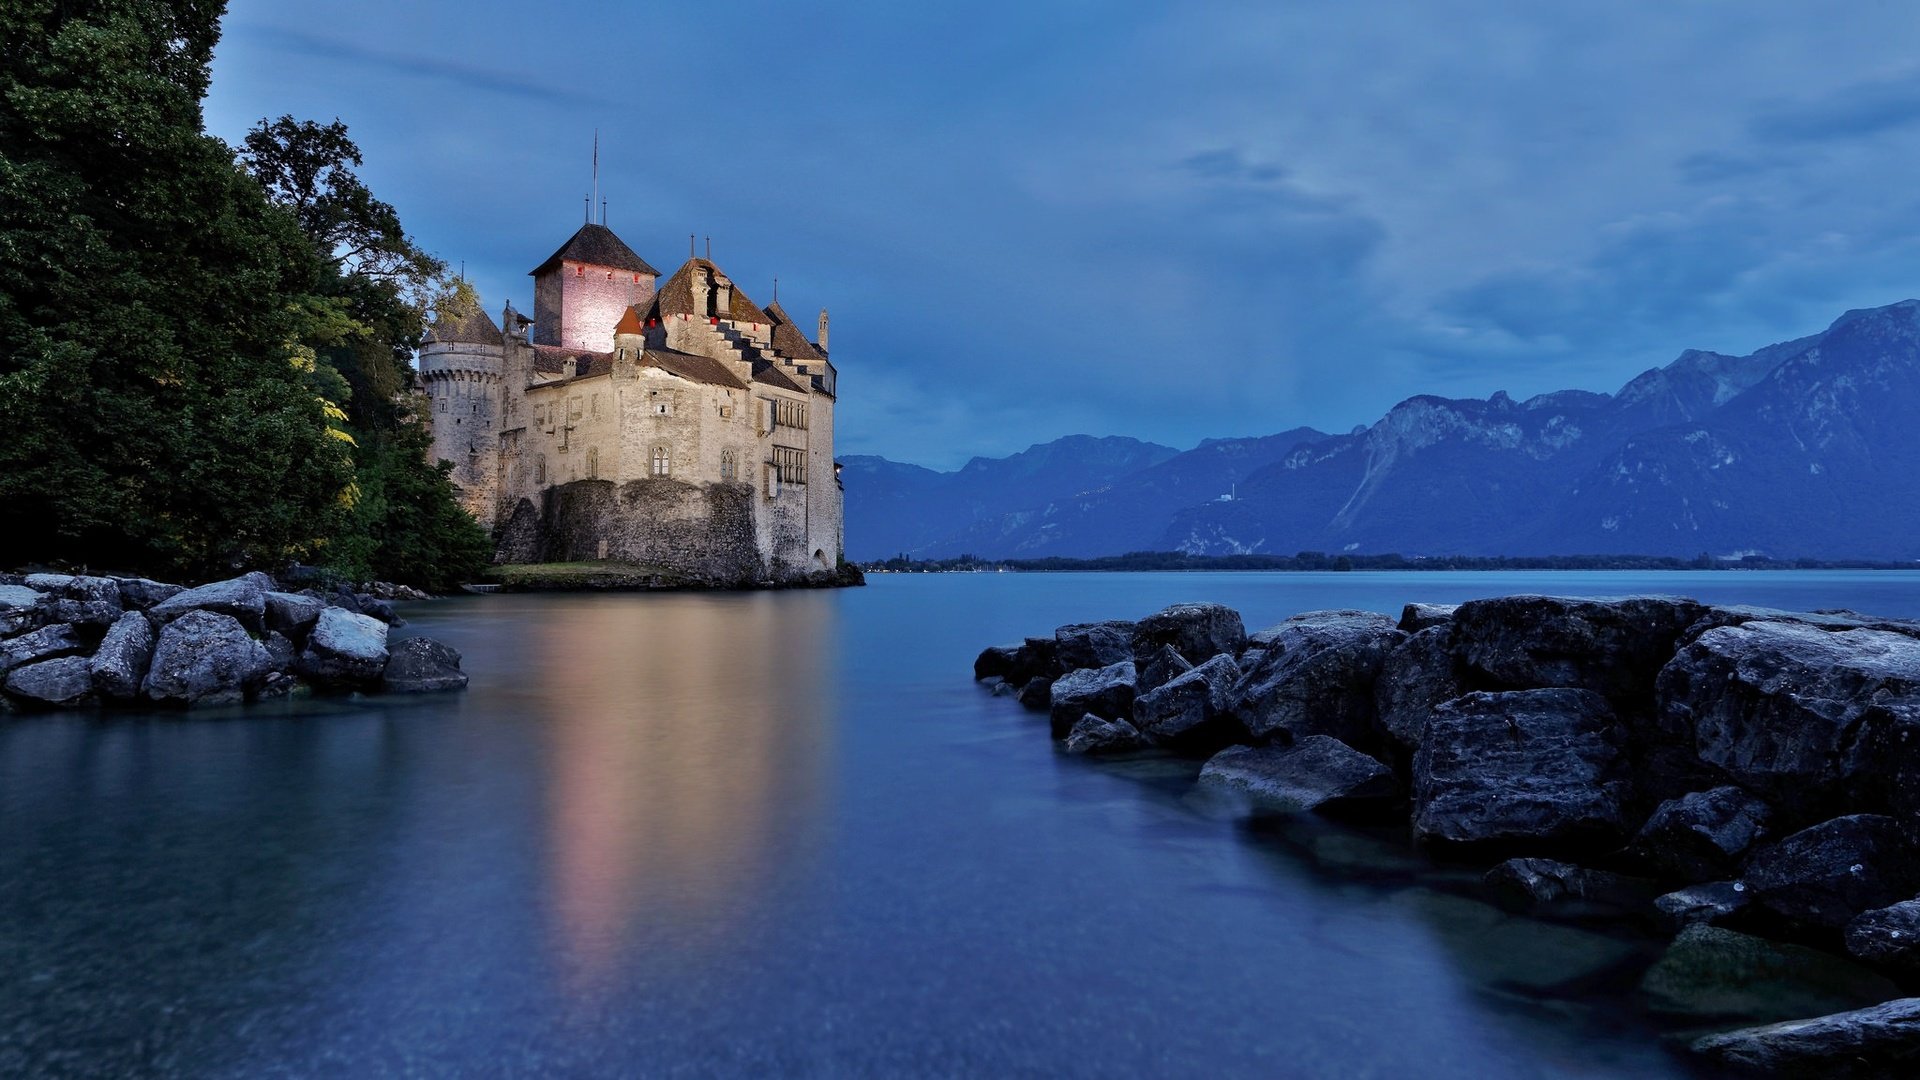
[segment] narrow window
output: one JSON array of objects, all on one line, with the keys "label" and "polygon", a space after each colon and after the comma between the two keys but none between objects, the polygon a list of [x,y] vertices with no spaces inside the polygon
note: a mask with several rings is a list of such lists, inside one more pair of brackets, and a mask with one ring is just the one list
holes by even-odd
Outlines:
[{"label": "narrow window", "polygon": [[586,456],[586,471],[588,479],[599,479],[599,463],[597,447],[589,447]]},{"label": "narrow window", "polygon": [[734,481],[737,477],[737,460],[735,451],[728,449],[722,451],[720,464],[721,480],[726,481]]},{"label": "narrow window", "polygon": [[659,477],[665,477],[670,475],[670,457],[668,448],[664,446],[655,446],[652,451],[651,461],[652,465],[652,475]]},{"label": "narrow window", "polygon": [[546,464],[544,455],[536,457],[535,466],[535,485],[543,485],[546,483]]}]

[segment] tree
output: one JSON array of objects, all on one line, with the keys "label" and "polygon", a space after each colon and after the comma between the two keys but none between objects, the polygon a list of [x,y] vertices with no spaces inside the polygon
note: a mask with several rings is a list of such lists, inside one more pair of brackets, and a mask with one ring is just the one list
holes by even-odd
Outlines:
[{"label": "tree", "polygon": [[445,263],[421,250],[404,231],[394,207],[375,198],[352,169],[364,160],[343,122],[325,125],[286,116],[259,124],[246,135],[240,159],[266,195],[292,214],[329,270],[320,288],[322,306],[336,321],[315,357],[348,391],[339,397],[355,447],[356,480],[347,527],[325,556],[326,564],[350,578],[376,577],[444,589],[471,578],[491,557],[488,534],[460,507],[448,471],[427,460],[430,438],[414,406],[411,356],[420,343],[430,307],[472,302],[472,290],[461,281],[447,279]]},{"label": "tree", "polygon": [[291,213],[270,203],[239,168],[228,146],[202,133],[199,106],[224,4],[202,0],[17,0],[0,8],[0,174],[0,413],[15,426],[0,443],[0,564],[49,559],[193,576],[310,556],[338,529],[353,475],[349,447],[333,422],[310,341],[324,335],[330,314],[313,300],[328,271]]}]

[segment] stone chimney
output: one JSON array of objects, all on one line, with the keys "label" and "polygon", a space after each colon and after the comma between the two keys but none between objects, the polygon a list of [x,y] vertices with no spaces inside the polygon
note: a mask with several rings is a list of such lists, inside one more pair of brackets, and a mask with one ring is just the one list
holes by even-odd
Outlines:
[{"label": "stone chimney", "polygon": [[827,309],[823,308],[820,313],[818,322],[817,347],[823,353],[829,352],[829,318]]}]

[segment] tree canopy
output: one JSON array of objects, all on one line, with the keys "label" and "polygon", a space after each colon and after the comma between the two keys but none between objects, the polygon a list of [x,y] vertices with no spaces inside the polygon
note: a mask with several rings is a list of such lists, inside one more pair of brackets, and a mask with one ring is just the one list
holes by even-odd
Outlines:
[{"label": "tree canopy", "polygon": [[425,437],[407,405],[408,356],[420,337],[426,304],[445,268],[408,241],[392,207],[375,199],[350,169],[361,157],[341,124],[262,123],[242,155],[203,131],[200,109],[224,3],[187,0],[14,0],[0,17],[0,269],[0,473],[0,565],[55,562],[194,577],[315,560],[351,576],[384,575],[443,586],[485,561],[485,535],[456,506],[445,474],[424,461]]}]

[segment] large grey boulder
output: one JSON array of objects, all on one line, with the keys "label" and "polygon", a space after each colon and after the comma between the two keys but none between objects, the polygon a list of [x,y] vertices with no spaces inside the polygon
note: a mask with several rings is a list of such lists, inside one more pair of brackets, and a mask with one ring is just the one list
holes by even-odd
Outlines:
[{"label": "large grey boulder", "polygon": [[393,644],[383,674],[381,686],[384,691],[392,693],[412,693],[437,692],[464,689],[468,683],[468,676],[461,669],[461,654],[450,646],[426,637],[414,637]]},{"label": "large grey boulder", "polygon": [[1743,881],[1754,892],[1756,904],[1801,925],[1837,929],[1847,926],[1858,914],[1907,899],[1920,889],[1920,860],[1893,819],[1882,815],[1858,814],[1836,818],[1793,834],[1752,854]]},{"label": "large grey boulder", "polygon": [[1393,647],[1384,657],[1375,684],[1375,707],[1379,725],[1401,748],[1416,749],[1427,717],[1434,707],[1467,691],[1455,674],[1449,626],[1444,623],[1421,629]]},{"label": "large grey boulder", "polygon": [[1140,732],[1124,719],[1111,719],[1088,713],[1073,725],[1066,738],[1065,749],[1071,755],[1099,755],[1126,752],[1144,747],[1146,743]]},{"label": "large grey boulder", "polygon": [[1559,688],[1464,695],[1435,708],[1429,716],[1412,767],[1415,835],[1424,840],[1453,844],[1495,844],[1537,848],[1565,842],[1591,843],[1612,840],[1624,831],[1626,783],[1619,776],[1620,757],[1613,714],[1604,698],[1589,690]]},{"label": "large grey boulder", "polygon": [[269,590],[264,596],[266,629],[285,635],[289,640],[298,641],[304,639],[327,606],[324,601],[308,595]]},{"label": "large grey boulder", "polygon": [[156,644],[156,635],[146,616],[138,611],[129,611],[122,614],[108,630],[88,663],[94,688],[102,696],[117,700],[130,700],[138,696],[150,665]]},{"label": "large grey boulder", "polygon": [[1889,980],[1852,961],[1804,946],[1776,942],[1719,927],[1697,924],[1684,929],[1642,978],[1641,990],[1653,1012],[1702,1020],[1768,1021],[1858,1007],[1884,1000],[1900,992]]},{"label": "large grey boulder", "polygon": [[1202,769],[1198,782],[1202,788],[1246,799],[1254,811],[1285,814],[1392,803],[1402,794],[1392,771],[1378,761],[1327,736],[1311,736],[1292,746],[1230,747],[1213,756]]},{"label": "large grey boulder", "polygon": [[1736,873],[1747,850],[1766,834],[1772,811],[1766,803],[1736,787],[1724,786],[1693,793],[1660,803],[1631,843],[1628,853],[1638,862],[1657,874],[1692,882],[1703,882],[1726,878]]},{"label": "large grey boulder", "polygon": [[143,578],[116,579],[121,603],[124,609],[145,611],[162,602],[185,591],[183,586],[155,581]]},{"label": "large grey boulder", "polygon": [[974,679],[978,681],[996,677],[1005,680],[1011,674],[1018,659],[1021,645],[999,645],[986,647],[978,655],[974,663]]},{"label": "large grey boulder", "polygon": [[1103,622],[1065,625],[1055,631],[1055,661],[1064,672],[1085,669],[1107,667],[1133,658],[1131,636],[1135,624],[1130,621],[1116,620]]},{"label": "large grey boulder", "polygon": [[1351,745],[1366,746],[1373,738],[1375,684],[1385,658],[1406,636],[1383,614],[1356,611],[1323,611],[1297,615],[1259,634],[1263,649],[1249,660],[1234,695],[1233,712],[1255,740],[1301,740],[1316,734],[1331,736]]},{"label": "large grey boulder", "polygon": [[1427,629],[1450,625],[1460,605],[1454,604],[1408,603],[1403,610],[1397,627],[1408,634],[1416,634]]},{"label": "large grey boulder", "polygon": [[73,627],[65,624],[56,624],[43,627],[0,641],[0,676],[4,676],[17,668],[27,664],[85,652],[85,644]]},{"label": "large grey boulder", "polygon": [[33,574],[24,578],[24,584],[56,597],[84,601],[120,603],[119,583],[113,578],[87,575]]},{"label": "large grey boulder", "polygon": [[1920,998],[1902,998],[1865,1008],[1809,1019],[1795,1020],[1708,1036],[1695,1041],[1690,1049],[1710,1061],[1753,1074],[1809,1080],[1883,1080],[1920,1075]]},{"label": "large grey boulder", "polygon": [[1880,772],[1899,768],[1916,750],[1910,737],[1886,749],[1887,758],[1866,753],[1869,744],[1891,738],[1875,729],[1899,727],[1902,715],[1887,706],[1920,707],[1920,640],[1879,630],[1831,631],[1793,623],[1753,622],[1709,630],[1678,652],[1659,676],[1660,725],[1673,735],[1688,742],[1698,757],[1801,821],[1842,808]]},{"label": "large grey boulder", "polygon": [[1162,646],[1169,646],[1191,664],[1200,664],[1219,654],[1237,655],[1246,645],[1247,635],[1241,616],[1237,611],[1217,603],[1184,603],[1170,606],[1140,620],[1133,626],[1131,650],[1138,666]]},{"label": "large grey boulder", "polygon": [[46,622],[43,605],[48,599],[45,593],[23,585],[0,584],[0,638],[9,637],[37,628]]},{"label": "large grey boulder", "polygon": [[1135,671],[1131,660],[1123,660],[1103,667],[1072,670],[1055,681],[1050,690],[1050,715],[1054,738],[1064,738],[1079,719],[1089,713],[1112,719],[1120,719],[1131,715],[1135,691]]},{"label": "large grey boulder", "polygon": [[248,634],[246,628],[234,617],[208,610],[192,609],[178,614],[160,630],[142,692],[155,702],[190,705],[227,703],[242,700],[249,688],[269,671],[268,651]]},{"label": "large grey boulder", "polygon": [[387,624],[374,617],[350,612],[338,607],[326,607],[319,616],[296,663],[298,673],[318,683],[342,686],[366,684],[380,677],[388,661]]},{"label": "large grey boulder", "polygon": [[1242,675],[1233,657],[1222,653],[1135,699],[1132,714],[1134,726],[1155,744],[1183,751],[1212,751],[1239,739],[1244,734],[1230,711],[1233,689]]},{"label": "large grey boulder", "polygon": [[1034,676],[1021,685],[1017,693],[1017,699],[1022,706],[1032,711],[1051,711],[1051,691],[1054,679],[1043,676]]},{"label": "large grey boulder", "polygon": [[1914,973],[1920,973],[1920,897],[1865,912],[1855,917],[1845,928],[1845,945],[1850,954],[1865,961]]},{"label": "large grey boulder", "polygon": [[243,576],[204,585],[184,591],[156,604],[149,611],[156,620],[165,623],[192,611],[202,610],[230,616],[250,630],[263,631],[267,592],[273,588],[273,580],[263,573],[253,572]]},{"label": "large grey boulder", "polygon": [[1507,690],[1566,687],[1594,690],[1616,703],[1643,700],[1652,695],[1655,677],[1673,655],[1678,637],[1706,611],[1695,601],[1650,597],[1598,600],[1521,595],[1470,601],[1459,605],[1452,619],[1453,647],[1460,662],[1477,677]]},{"label": "large grey boulder", "polygon": [[92,681],[87,658],[80,656],[69,656],[32,663],[18,668],[5,678],[6,693],[35,704],[58,707],[70,707],[85,703],[92,697]]},{"label": "large grey boulder", "polygon": [[1504,906],[1517,911],[1550,911],[1558,915],[1609,913],[1640,910],[1655,900],[1660,891],[1653,881],[1604,870],[1591,869],[1547,858],[1512,858],[1493,867],[1483,878]]},{"label": "large grey boulder", "polygon": [[1144,694],[1160,687],[1192,669],[1195,666],[1170,645],[1161,645],[1143,658],[1136,656],[1136,693]]}]

